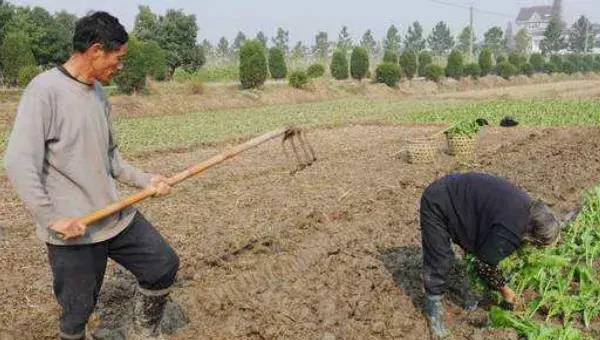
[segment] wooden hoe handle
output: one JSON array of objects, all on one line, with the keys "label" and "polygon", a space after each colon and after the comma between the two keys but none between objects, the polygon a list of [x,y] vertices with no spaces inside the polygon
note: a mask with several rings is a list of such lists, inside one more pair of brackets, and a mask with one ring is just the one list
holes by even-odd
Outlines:
[{"label": "wooden hoe handle", "polygon": [[[168,179],[168,184],[173,186],[179,183],[235,156],[245,151],[277,137],[287,134],[293,133],[297,130],[292,127],[283,127],[279,129],[272,131],[243,143],[216,155],[209,159],[195,165],[169,178]],[[88,225],[98,221],[125,208],[137,203],[147,198],[155,195],[156,191],[153,187],[148,188],[127,197],[118,202],[114,203],[80,218],[79,221],[85,225]],[[57,238],[63,239],[64,235],[61,233],[55,233]]]}]

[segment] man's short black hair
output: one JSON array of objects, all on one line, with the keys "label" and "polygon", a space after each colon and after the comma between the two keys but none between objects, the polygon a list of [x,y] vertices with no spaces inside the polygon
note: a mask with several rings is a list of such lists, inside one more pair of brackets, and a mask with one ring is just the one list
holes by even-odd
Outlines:
[{"label": "man's short black hair", "polygon": [[117,49],[128,42],[128,34],[117,18],[106,12],[98,11],[87,15],[78,20],[76,24],[73,40],[73,47],[74,51],[83,53],[89,49],[93,44],[97,43],[101,44],[104,50],[109,51],[113,51]]}]

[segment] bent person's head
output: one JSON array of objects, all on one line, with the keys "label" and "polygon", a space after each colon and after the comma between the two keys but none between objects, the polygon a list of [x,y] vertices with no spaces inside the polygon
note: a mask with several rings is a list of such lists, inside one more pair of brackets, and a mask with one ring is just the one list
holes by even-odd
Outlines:
[{"label": "bent person's head", "polygon": [[89,64],[91,72],[96,80],[103,82],[110,80],[123,67],[122,58],[127,52],[128,34],[122,24],[113,16],[105,12],[95,12],[77,20],[73,38],[73,48],[74,52],[83,55]]},{"label": "bent person's head", "polygon": [[540,245],[552,245],[558,238],[560,230],[560,223],[547,205],[539,200],[532,201],[530,208],[530,221],[527,232],[527,238],[534,243]]}]

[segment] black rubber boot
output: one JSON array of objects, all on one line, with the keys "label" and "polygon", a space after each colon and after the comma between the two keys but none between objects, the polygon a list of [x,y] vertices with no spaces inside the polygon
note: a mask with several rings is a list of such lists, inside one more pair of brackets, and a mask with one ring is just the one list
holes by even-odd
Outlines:
[{"label": "black rubber boot", "polygon": [[428,295],[426,301],[425,312],[428,318],[429,328],[433,339],[437,340],[446,339],[450,338],[450,332],[446,327],[444,322],[443,309],[442,301],[443,297],[442,295]]},{"label": "black rubber boot", "polygon": [[137,289],[134,310],[133,328],[127,338],[128,340],[141,339],[164,339],[161,334],[161,329],[160,325],[164,313],[165,307],[168,297],[168,290],[158,291],[150,291],[142,289]]}]

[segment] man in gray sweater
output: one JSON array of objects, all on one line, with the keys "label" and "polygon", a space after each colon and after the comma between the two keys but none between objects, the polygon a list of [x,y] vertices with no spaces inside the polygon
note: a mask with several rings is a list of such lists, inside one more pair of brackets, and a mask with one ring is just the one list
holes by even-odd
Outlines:
[{"label": "man in gray sweater", "polygon": [[96,12],[80,19],[76,25],[73,40],[73,53],[65,64],[44,72],[31,81],[23,92],[5,154],[6,173],[13,187],[36,222],[36,233],[39,239],[47,245],[49,262],[53,275],[53,290],[62,310],[60,317],[60,339],[85,339],[87,321],[95,306],[102,283],[108,258],[112,259],[133,273],[139,282],[134,309],[135,319],[128,338],[161,338],[159,327],[168,293],[179,268],[179,258],[159,232],[134,208],[128,208],[87,226],[79,222],[79,218],[118,200],[115,181],[140,188],[154,187],[157,196],[168,194],[171,190],[165,177],[141,172],[126,162],[122,157],[115,141],[110,122],[110,105],[101,84],[110,80],[123,66],[122,59],[127,51],[128,34],[117,19],[105,12]]}]

